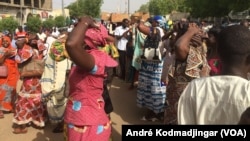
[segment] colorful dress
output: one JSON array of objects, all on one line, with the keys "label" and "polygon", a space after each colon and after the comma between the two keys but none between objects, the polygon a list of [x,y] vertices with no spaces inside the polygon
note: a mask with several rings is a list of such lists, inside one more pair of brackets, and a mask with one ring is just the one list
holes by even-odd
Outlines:
[{"label": "colorful dress", "polygon": [[206,50],[203,46],[196,47],[190,46],[189,53],[187,58],[186,61],[182,62],[179,61],[174,59],[174,60],[170,68],[168,76],[169,80],[167,88],[167,91],[166,106],[164,118],[164,124],[177,124],[177,115],[178,101],[180,96],[187,85],[190,82],[194,79],[202,77],[201,76],[200,72],[201,74],[202,67],[206,68],[204,67],[207,65],[206,56],[205,58]]},{"label": "colorful dress", "polygon": [[114,67],[117,65],[116,61],[112,59],[109,55],[99,50],[92,49],[88,52],[95,58],[95,66],[91,72],[87,72],[83,70],[77,66],[73,66],[70,73],[69,77],[70,89],[68,101],[65,112],[65,120],[68,140],[71,141],[79,140],[83,141],[108,141],[111,133],[111,127],[110,120],[105,112],[104,107],[105,103],[102,96],[103,90],[103,83],[105,76],[105,67]]},{"label": "colorful dress", "polygon": [[[40,80],[41,77],[24,77],[23,79],[22,77],[23,83],[20,91],[18,94],[17,99],[15,104],[16,106],[14,113],[14,115],[13,122],[19,125],[26,124],[30,122],[34,123],[36,126],[40,127],[44,127],[45,125],[44,121],[45,119],[45,108],[42,102],[41,98],[42,94]],[[43,58],[39,58],[38,51],[36,51],[29,46],[25,45],[22,50],[18,50],[18,55],[16,56],[16,60],[18,63],[22,63],[29,59],[30,57],[34,57],[31,59],[41,59]]]},{"label": "colorful dress", "polygon": [[144,107],[152,111],[157,114],[160,113],[164,112],[165,105],[166,91],[166,86],[165,84],[161,82],[161,78],[163,66],[163,61],[159,62],[143,60],[142,59],[141,68],[139,71],[138,83],[137,94],[137,106],[140,107]]},{"label": "colorful dress", "polygon": [[41,78],[41,82],[43,97],[44,101],[46,105],[46,108],[50,122],[54,123],[58,123],[64,120],[64,113],[66,105],[67,99],[67,95],[65,91],[67,86],[68,86],[66,82],[67,82],[66,73],[71,67],[71,61],[65,57],[61,57],[64,58],[60,60],[56,60],[50,56],[52,52],[51,48],[53,48],[52,44],[55,43],[56,39],[52,37],[48,37],[46,42],[50,45],[48,49],[48,55],[46,56],[45,63],[45,68],[43,74]]},{"label": "colorful dress", "polygon": [[[161,80],[163,68],[163,60],[156,61],[150,60],[141,59],[141,62],[139,72],[138,80],[137,97],[137,106],[142,108],[143,107],[147,108],[149,110],[155,114],[159,114],[164,112],[165,106],[166,90],[166,86]],[[159,27],[155,27],[160,30],[160,35],[162,38],[164,34],[162,29]],[[159,49],[160,51],[163,46],[162,42],[161,41],[159,44]],[[142,34],[137,37],[139,39],[136,41],[140,43]],[[142,56],[137,56],[140,57]]]},{"label": "colorful dress", "polygon": [[[15,91],[16,86],[19,75],[18,68],[17,69],[17,64],[14,59],[15,58],[11,57],[6,59],[5,60],[3,65],[6,65],[8,69],[8,76],[6,77],[0,77],[0,111],[10,111],[13,109],[12,105],[12,101],[14,97]],[[4,53],[8,50],[12,50],[13,52],[13,57],[16,53],[16,49],[9,46],[8,48],[0,47],[0,58],[3,57]]]}]

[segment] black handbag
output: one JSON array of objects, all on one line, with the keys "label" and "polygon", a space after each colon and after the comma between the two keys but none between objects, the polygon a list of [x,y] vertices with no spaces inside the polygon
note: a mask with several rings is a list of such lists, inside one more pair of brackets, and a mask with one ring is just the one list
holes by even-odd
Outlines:
[{"label": "black handbag", "polygon": [[107,83],[105,81],[103,87],[103,92],[102,96],[104,100],[105,103],[104,108],[106,114],[110,114],[113,110],[113,107],[111,99],[109,95],[109,91],[107,87]]}]

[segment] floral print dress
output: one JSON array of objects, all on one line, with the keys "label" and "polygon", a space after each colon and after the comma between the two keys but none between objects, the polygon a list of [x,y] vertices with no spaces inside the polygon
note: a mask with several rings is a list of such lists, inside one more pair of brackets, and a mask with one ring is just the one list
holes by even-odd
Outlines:
[{"label": "floral print dress", "polygon": [[[42,102],[41,97],[42,93],[41,90],[40,77],[38,76],[36,77],[26,77],[22,78],[23,82],[20,92],[18,94],[17,99],[15,105],[16,107],[14,113],[14,117],[13,122],[19,125],[24,124],[31,122],[37,126],[40,127],[44,127],[45,125],[44,121],[45,119],[45,108]],[[18,50],[18,55],[16,58],[17,62],[20,63],[24,62],[30,58],[30,57],[34,57],[31,59],[43,59],[39,57],[38,51],[26,45],[25,45],[22,50]]]},{"label": "floral print dress", "polygon": [[[0,111],[10,111],[13,109],[12,104],[13,97],[15,93],[15,88],[19,74],[17,67],[17,64],[13,58],[14,55],[16,55],[16,49],[10,46],[8,48],[2,47],[0,47],[0,58],[2,58],[4,54],[7,50],[11,50],[13,52],[13,56],[9,58],[5,59],[3,65],[7,66],[8,70],[8,76],[6,77],[0,77]],[[0,42],[0,46],[2,45]],[[10,40],[9,41],[10,43]]]}]

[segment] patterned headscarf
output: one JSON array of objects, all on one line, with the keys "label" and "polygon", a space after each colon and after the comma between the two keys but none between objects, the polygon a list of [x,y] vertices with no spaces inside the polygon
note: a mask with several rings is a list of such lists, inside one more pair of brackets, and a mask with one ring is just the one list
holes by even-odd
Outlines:
[{"label": "patterned headscarf", "polygon": [[[22,63],[26,61],[33,56],[33,51],[32,47],[31,47],[25,43],[24,43],[23,47],[18,49],[17,55],[15,57],[16,62],[18,63]],[[16,42],[25,42],[23,40],[19,40]]]},{"label": "patterned headscarf", "polygon": [[[16,55],[17,51],[16,49],[11,46],[11,41],[9,37],[7,36],[2,36],[4,37],[0,38],[0,58],[4,55],[7,50],[11,50],[12,54],[10,57],[12,57]],[[2,43],[2,39],[8,42],[9,44],[10,45],[6,48],[2,46],[3,44]]]},{"label": "patterned headscarf", "polygon": [[108,36],[108,32],[106,28],[107,27],[104,27],[101,23],[99,29],[95,28],[90,28],[86,31],[84,40],[86,44],[91,48],[89,49],[96,49],[98,47],[103,47],[105,46],[107,42],[106,43],[106,39]]}]

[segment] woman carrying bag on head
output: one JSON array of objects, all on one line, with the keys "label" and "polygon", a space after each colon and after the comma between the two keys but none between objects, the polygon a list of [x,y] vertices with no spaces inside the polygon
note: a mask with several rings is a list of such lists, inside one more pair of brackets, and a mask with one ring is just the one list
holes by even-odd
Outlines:
[{"label": "woman carrying bag on head", "polygon": [[18,52],[16,58],[15,58],[19,65],[20,75],[20,79],[24,80],[23,81],[20,91],[17,96],[17,99],[15,104],[16,108],[14,113],[13,124],[14,122],[13,129],[13,133],[16,134],[22,134],[27,133],[27,124],[32,123],[36,126],[35,127],[41,128],[45,126],[45,108],[42,102],[41,95],[42,94],[41,89],[40,79],[43,72],[43,67],[38,70],[28,71],[24,71],[24,69],[28,70],[27,65],[29,65],[29,63],[34,63],[37,59],[37,63],[38,61],[43,59],[39,53],[37,49],[36,40],[36,36],[34,36],[30,35],[28,44],[25,39],[19,40],[18,40],[16,44],[17,44]]}]

